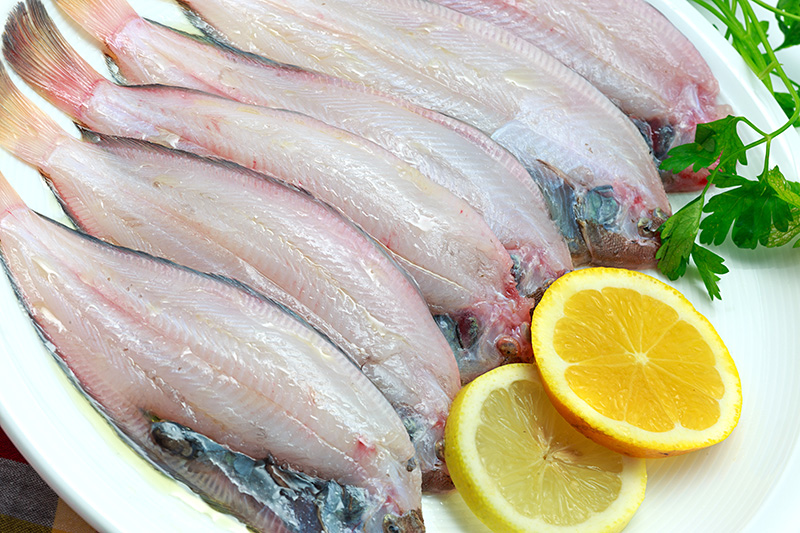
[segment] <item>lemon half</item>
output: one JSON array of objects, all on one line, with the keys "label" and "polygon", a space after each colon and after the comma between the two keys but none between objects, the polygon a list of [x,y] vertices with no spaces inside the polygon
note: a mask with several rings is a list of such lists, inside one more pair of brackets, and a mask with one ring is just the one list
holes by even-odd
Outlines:
[{"label": "lemon half", "polygon": [[494,532],[619,532],[628,523],[644,498],[646,481],[645,461],[624,456],[597,444],[580,434],[556,412],[545,391],[535,366],[530,364],[516,364],[500,367],[479,377],[461,390],[454,401],[447,423],[445,438],[445,456],[454,484],[471,510]]},{"label": "lemon half", "polygon": [[653,277],[634,271],[606,268],[590,268],[572,272],[558,279],[545,293],[532,318],[532,339],[535,357],[544,384],[558,411],[585,435],[619,452],[639,457],[660,457],[674,455],[709,446],[726,438],[738,422],[742,401],[740,378],[730,354],[712,325],[676,290]]}]

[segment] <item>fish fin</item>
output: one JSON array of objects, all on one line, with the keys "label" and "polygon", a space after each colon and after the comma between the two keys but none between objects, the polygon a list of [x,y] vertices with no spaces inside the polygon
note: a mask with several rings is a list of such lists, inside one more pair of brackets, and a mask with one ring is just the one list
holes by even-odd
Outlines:
[{"label": "fish fin", "polygon": [[16,191],[2,174],[0,174],[0,219],[6,214],[19,207],[26,207],[22,199]]},{"label": "fish fin", "polygon": [[536,160],[533,164],[525,166],[529,173],[542,192],[551,216],[568,245],[574,266],[578,266],[588,263],[590,259],[589,250],[576,218],[577,212],[578,196],[568,177],[558,169],[541,160]]},{"label": "fish fin", "polygon": [[55,4],[80,26],[96,39],[104,43],[113,38],[116,33],[130,20],[140,18],[136,12],[126,0],[55,0]]},{"label": "fish fin", "polygon": [[66,41],[49,16],[40,0],[30,0],[19,4],[13,9],[6,25],[3,37],[3,51],[6,58],[20,76],[61,110],[76,118],[82,115],[84,103],[88,100],[97,84],[102,81],[107,81],[86,62]]},{"label": "fish fin", "polygon": [[22,160],[34,166],[38,165],[48,155],[59,140],[70,136],[57,125],[55,121],[44,112],[36,107],[14,84],[5,69],[0,64],[0,107],[4,112],[0,118],[0,146]]},{"label": "fish fin", "polygon": [[224,34],[205,20],[191,5],[191,0],[176,0],[176,3],[180,6],[189,22],[205,36],[216,43],[224,45],[228,48],[235,50],[239,50]]},{"label": "fish fin", "polygon": [[177,423],[156,418],[151,424],[149,449],[155,460],[196,492],[212,506],[240,517],[245,523],[265,531],[343,531],[353,531],[363,528],[365,518],[375,503],[364,489],[318,478],[295,469],[288,464],[280,463],[272,456],[259,460],[232,451],[204,435]]}]

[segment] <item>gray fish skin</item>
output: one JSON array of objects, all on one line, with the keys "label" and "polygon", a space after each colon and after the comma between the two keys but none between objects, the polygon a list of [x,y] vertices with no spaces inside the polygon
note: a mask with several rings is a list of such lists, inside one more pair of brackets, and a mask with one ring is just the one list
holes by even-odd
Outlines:
[{"label": "gray fish skin", "polygon": [[[212,505],[226,509],[244,509],[249,519],[247,523],[269,533],[304,533],[321,529],[328,532],[364,531],[364,511],[369,502],[368,495],[360,488],[314,477],[295,470],[289,465],[279,463],[272,457],[258,460],[233,452],[184,426],[169,421],[156,420],[148,422],[143,429],[149,428],[149,438],[142,439],[156,444],[147,448],[150,454],[159,458],[159,463],[167,472],[191,486],[211,486],[215,492],[204,495]],[[421,516],[410,513],[402,517],[385,517],[383,531],[411,532],[423,530]]]},{"label": "gray fish skin", "polygon": [[59,0],[58,5],[105,46],[107,54],[114,59],[114,75],[129,84],[160,84],[192,88],[228,97],[247,103],[297,111],[375,142],[416,168],[432,180],[451,191],[481,213],[493,232],[515,260],[517,284],[522,296],[538,295],[556,278],[572,268],[569,249],[552,220],[541,193],[520,163],[480,131],[452,118],[367,89],[357,84],[257,58],[149,22],[138,16],[124,0]]},{"label": "gray fish skin", "polygon": [[[364,513],[365,530],[382,532],[385,518],[419,516],[421,499],[419,468],[413,468],[414,449],[401,421],[379,391],[328,339],[281,307],[250,290],[222,278],[205,275],[141,253],[119,248],[69,229],[29,211],[4,178],[0,180],[0,255],[16,292],[40,333],[86,391],[125,434],[134,439],[142,435],[143,412],[185,425],[236,452],[253,457],[275,456],[307,474],[362,488],[371,501]],[[152,445],[140,439],[143,449]]]},{"label": "gray fish skin", "polygon": [[[536,173],[540,161],[559,170],[575,193],[574,212],[594,264],[639,268],[654,267],[659,227],[671,210],[649,148],[636,127],[614,104],[587,81],[538,48],[500,28],[434,4],[418,0],[334,0],[320,3],[309,0],[187,0],[183,1],[196,15],[198,27],[233,46],[271,59],[336,76],[408,99],[413,103],[447,114],[481,129],[517,157],[529,172]],[[599,216],[591,206],[599,191],[612,209]]]},{"label": "gray fish skin", "polygon": [[444,462],[437,455],[451,401],[461,386],[455,355],[438,328],[416,286],[373,240],[334,210],[301,191],[263,175],[229,164],[215,162],[140,141],[99,137],[94,144],[72,138],[16,89],[0,66],[0,106],[5,112],[0,119],[0,146],[41,171],[74,222],[87,233],[111,243],[149,253],[201,271],[224,275],[242,282],[291,309],[328,336],[346,352],[403,416],[417,450],[427,490],[451,487]]},{"label": "gray fish skin", "polygon": [[[655,8],[643,0],[564,0],[556,2],[545,0],[430,0],[436,3],[496,25],[539,47],[588,80],[639,124],[653,151],[654,158],[660,163],[671,148],[694,140],[696,124],[720,119],[730,112],[729,106],[718,104],[719,86],[708,65],[690,41]],[[697,190],[705,185],[706,170],[695,173],[690,170],[677,175],[662,170],[662,180],[668,192]]]},{"label": "gray fish skin", "polygon": [[16,6],[3,35],[5,56],[17,72],[42,95],[87,128],[111,135],[138,138],[207,156],[215,156],[276,177],[304,189],[345,213],[393,254],[394,259],[416,280],[433,314],[449,315],[461,333],[457,359],[463,383],[509,360],[529,361],[532,357],[529,331],[531,302],[522,298],[516,288],[511,257],[477,212],[454,195],[374,143],[295,112],[250,105],[188,89],[159,86],[119,87],[99,75],[67,44],[38,0]]}]

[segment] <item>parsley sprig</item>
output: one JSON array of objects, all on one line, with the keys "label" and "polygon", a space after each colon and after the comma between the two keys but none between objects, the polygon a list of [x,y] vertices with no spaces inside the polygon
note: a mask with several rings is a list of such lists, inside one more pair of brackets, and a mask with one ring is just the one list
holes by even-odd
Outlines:
[{"label": "parsley sprig", "polygon": [[[777,166],[770,166],[770,152],[772,141],[792,126],[800,126],[800,86],[787,76],[776,56],[776,51],[800,44],[800,0],[779,0],[775,8],[759,0],[752,1],[774,13],[785,41],[774,50],[767,39],[768,23],[759,19],[749,0],[692,0],[711,13],[725,25],[725,36],[778,101],[787,116],[787,121],[775,131],[764,131],[745,117],[731,116],[712,122],[698,125],[694,142],[673,148],[660,167],[677,173],[691,166],[694,171],[713,166],[707,184],[700,194],[669,218],[661,228],[662,245],[657,254],[659,269],[670,279],[674,280],[684,275],[690,262],[694,263],[711,298],[721,298],[719,284],[720,276],[728,272],[723,258],[709,249],[708,245],[719,246],[729,238],[739,248],[773,247],[786,245],[794,241],[794,247],[800,247],[800,240],[794,240],[800,233],[800,184],[786,179]],[[755,179],[739,174],[739,165],[746,165],[748,151],[763,145],[765,152],[764,167]],[[739,132],[743,128],[755,133],[756,140],[745,144]],[[712,184],[720,191],[712,196],[708,191]],[[787,92],[774,89],[779,83]]]}]

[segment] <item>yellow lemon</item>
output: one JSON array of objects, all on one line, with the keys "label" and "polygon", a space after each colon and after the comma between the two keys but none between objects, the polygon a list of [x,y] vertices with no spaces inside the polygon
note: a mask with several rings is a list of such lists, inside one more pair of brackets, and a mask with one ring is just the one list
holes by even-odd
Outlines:
[{"label": "yellow lemon", "polygon": [[535,366],[530,364],[514,364],[500,367],[480,376],[461,390],[455,399],[447,423],[445,437],[445,456],[454,484],[472,511],[493,531],[538,533],[619,532],[626,526],[644,498],[646,479],[645,460],[624,456],[597,444],[580,434],[556,412],[545,391]]},{"label": "yellow lemon", "polygon": [[580,431],[597,442],[622,453],[638,457],[661,457],[679,454],[715,444],[728,436],[738,422],[742,401],[740,378],[730,354],[712,325],[678,291],[650,276],[634,271],[606,268],[591,268],[575,271],[560,278],[546,292],[532,317],[532,339],[535,358],[547,391],[558,411]]}]

